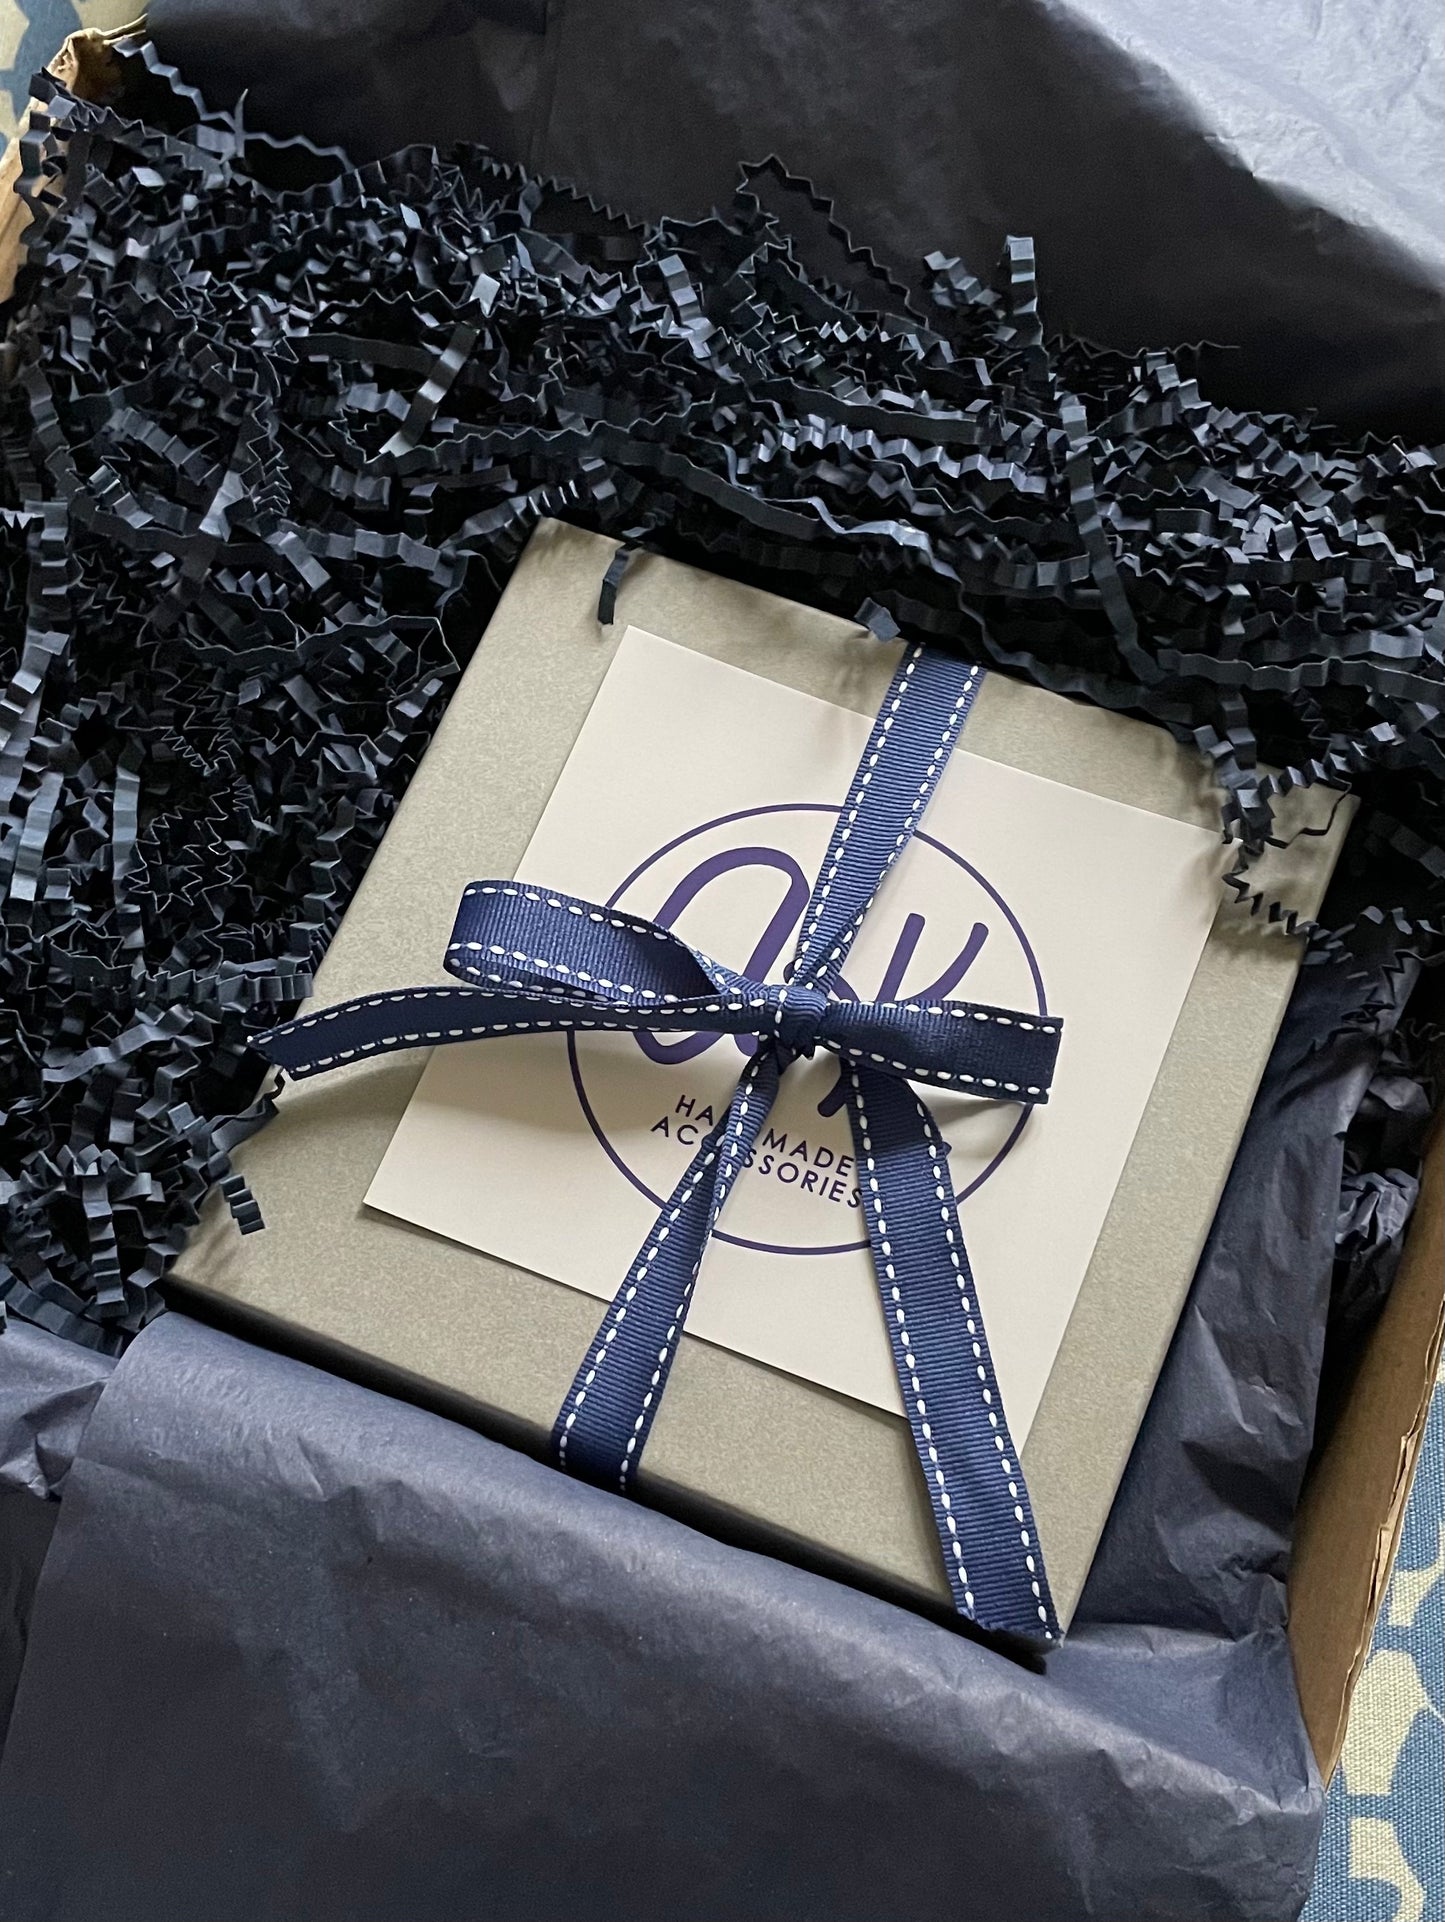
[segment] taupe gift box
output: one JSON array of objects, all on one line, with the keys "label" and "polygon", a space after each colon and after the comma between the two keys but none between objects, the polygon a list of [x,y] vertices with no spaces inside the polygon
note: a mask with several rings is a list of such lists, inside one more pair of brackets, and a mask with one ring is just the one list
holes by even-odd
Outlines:
[{"label": "taupe gift box", "polygon": [[[1445,1150],[1438,1128],[1430,1150],[1419,1205],[1391,1299],[1365,1345],[1348,1402],[1310,1474],[1295,1531],[1290,1633],[1305,1716],[1323,1773],[1332,1770],[1341,1748],[1350,1696],[1364,1659],[1395,1549],[1439,1361],[1445,1288],[1445,1225],[1442,1221]],[[382,1359],[345,1332],[350,1300],[343,1275],[312,1289],[312,1304],[330,1307],[338,1327],[319,1341],[302,1333],[280,1296],[269,1305],[214,1292],[217,1308],[228,1300],[257,1337],[305,1345],[337,1366],[517,1437],[526,1425],[502,1420],[475,1398],[428,1379],[422,1356],[402,1351]],[[377,1083],[349,1120],[350,1140],[372,1143],[378,1156],[420,1063],[396,1062],[400,1079],[388,1089]],[[72,35],[54,68],[78,92],[95,98],[109,83],[105,35]],[[0,230],[0,285],[8,290],[23,237],[21,211],[12,200]],[[570,1306],[579,1344],[595,1325],[594,1303],[534,1278],[520,1277],[519,1288],[547,1289]],[[906,1509],[898,1510],[896,1536],[877,1547],[915,1561],[927,1542]],[[740,1487],[751,1478],[763,1514],[771,1491],[764,1484],[765,1464],[742,1453],[735,1464]],[[670,1399],[684,1423],[698,1391],[681,1363]],[[435,964],[407,973],[393,952],[374,956],[390,981],[434,975]],[[751,1365],[713,1351],[741,1394]],[[439,1274],[453,1258],[475,1264],[477,1256],[433,1242]],[[901,1466],[906,1436],[892,1450],[877,1444],[876,1461]],[[816,1437],[839,1412],[819,1402],[812,1411]],[[449,1326],[453,1349],[467,1349],[465,1320]],[[542,1404],[545,1381],[527,1381],[524,1371],[517,1379]],[[353,991],[335,972],[325,984],[332,996]],[[324,1233],[312,1231],[313,1253],[329,1254]],[[194,1301],[192,1288],[177,1278],[177,1298]],[[344,1154],[348,1137],[332,1137],[331,1153]],[[4,169],[7,186],[15,174],[13,151]],[[860,1410],[866,1420],[882,1425],[888,1418]],[[537,715],[540,733],[549,725],[545,708]],[[374,872],[384,873],[385,847]],[[668,1465],[659,1453],[654,1472]],[[465,1353],[453,1356],[461,1373]]]},{"label": "taupe gift box", "polygon": [[[627,623],[807,692],[826,693],[872,715],[897,653],[847,622],[652,556],[633,565],[611,633],[596,624],[596,595],[615,543],[554,522],[539,527],[333,942],[317,980],[316,1005],[441,977],[441,958],[458,896],[471,879],[515,871]],[[597,1319],[597,1303],[557,1283],[364,1206],[367,1189],[423,1067],[420,1053],[364,1062],[284,1090],[277,1119],[236,1157],[269,1223],[265,1234],[241,1238],[217,1198],[178,1265],[173,1286],[405,1375],[422,1396],[456,1398],[469,1416],[540,1450]],[[1072,1611],[1165,1351],[1295,975],[1297,950],[1220,909],[1023,1454],[1062,1620]],[[902,1420],[690,1337],[685,1340],[638,1479],[652,1499],[917,1602],[948,1600],[928,1502]],[[1205,774],[1158,730],[991,676],[969,720],[969,752],[1209,827],[1218,817]],[[1297,843],[1306,863],[1290,878],[1301,911],[1316,910],[1343,821],[1332,836]]]}]

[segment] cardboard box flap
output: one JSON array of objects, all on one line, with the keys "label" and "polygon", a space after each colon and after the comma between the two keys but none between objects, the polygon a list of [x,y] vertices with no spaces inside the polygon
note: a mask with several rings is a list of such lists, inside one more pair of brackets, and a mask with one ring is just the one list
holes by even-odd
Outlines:
[{"label": "cardboard box flap", "polygon": [[1445,1126],[1437,1120],[1408,1241],[1391,1293],[1364,1350],[1350,1393],[1332,1433],[1310,1469],[1296,1523],[1289,1587],[1289,1630],[1304,1717],[1323,1776],[1331,1775],[1343,1749],[1351,1698],[1368,1654],[1375,1622],[1388,1585],[1440,1364],[1445,1324]]}]

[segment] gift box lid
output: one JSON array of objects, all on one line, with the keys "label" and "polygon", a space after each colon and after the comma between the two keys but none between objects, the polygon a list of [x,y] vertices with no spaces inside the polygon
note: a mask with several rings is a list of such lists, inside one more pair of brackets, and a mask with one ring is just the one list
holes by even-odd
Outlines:
[{"label": "gift box lid", "polygon": [[[312,1005],[436,979],[457,899],[469,880],[514,872],[627,624],[871,715],[897,655],[853,624],[651,555],[634,562],[611,630],[597,626],[597,593],[616,544],[551,521],[538,528],[326,956]],[[276,1120],[236,1155],[269,1226],[243,1239],[214,1199],[173,1281],[381,1367],[390,1378],[531,1448],[541,1447],[596,1321],[595,1303],[557,1283],[374,1212],[362,1200],[420,1074],[423,1056],[411,1054],[360,1063],[284,1092]],[[1062,1621],[1072,1612],[1187,1288],[1299,964],[1300,945],[1222,902],[1022,1453]],[[698,1518],[919,1602],[943,1604],[948,1594],[926,1497],[903,1420],[702,1341],[686,1338],[643,1465],[641,1490]],[[1219,818],[1205,766],[1160,730],[993,675],[984,684],[968,727],[970,753],[1206,828]],[[1342,807],[1327,834],[1295,841],[1268,878],[1306,918],[1316,911],[1350,811]],[[1325,814],[1334,798],[1312,793],[1303,804]]]}]

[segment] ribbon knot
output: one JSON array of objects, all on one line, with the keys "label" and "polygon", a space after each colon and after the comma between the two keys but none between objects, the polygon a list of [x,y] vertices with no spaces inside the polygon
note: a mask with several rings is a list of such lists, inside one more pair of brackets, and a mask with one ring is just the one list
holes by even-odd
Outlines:
[{"label": "ribbon knot", "polygon": [[674,1360],[705,1249],[732,1187],[749,1163],[787,1066],[822,1047],[841,1059],[865,1220],[897,1375],[957,1610],[983,1626],[1050,1642],[1059,1633],[1022,1472],[1006,1421],[963,1238],[943,1138],[912,1083],[1031,1106],[1046,1101],[1062,1028],[1055,1018],[955,1000],[859,1003],[830,996],[870,902],[917,826],[971,706],[980,670],[917,647],[906,652],[877,717],[825,855],[786,982],[758,982],[691,948],[673,932],[633,915],[524,881],[476,881],[463,892],[445,961],[458,985],[393,990],[306,1014],[260,1038],[258,1048],[297,1079],[387,1051],[527,1033],[688,1029],[759,1037],[726,1113],[701,1145],[627,1271],[559,1411],[552,1438],[557,1465],[629,1493]]},{"label": "ribbon knot", "polygon": [[776,1042],[783,1066],[800,1057],[812,1058],[822,1039],[823,1024],[831,1006],[828,995],[804,982],[795,981],[787,984],[767,984],[767,997],[773,1012]]}]

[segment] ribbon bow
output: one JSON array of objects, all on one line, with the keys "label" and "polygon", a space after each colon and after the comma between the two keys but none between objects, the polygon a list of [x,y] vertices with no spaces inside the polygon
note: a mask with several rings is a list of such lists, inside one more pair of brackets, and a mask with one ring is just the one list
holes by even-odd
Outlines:
[{"label": "ribbon bow", "polygon": [[1051,1641],[1059,1633],[1022,1473],[999,1395],[940,1134],[912,1081],[1027,1105],[1045,1102],[1062,1031],[1059,1020],[959,1001],[858,1003],[830,996],[869,903],[916,828],[971,707],[982,671],[917,646],[903,657],[874,725],[807,906],[787,981],[752,981],[641,918],[523,882],[481,881],[465,889],[446,954],[446,970],[467,986],[411,988],[359,998],[297,1019],[260,1038],[258,1048],[296,1079],[382,1052],[529,1032],[664,1029],[757,1035],[758,1043],[724,1116],[703,1142],[627,1271],[570,1388],[552,1432],[558,1466],[628,1492],[664,1390],[706,1246],[731,1187],[747,1163],[789,1063],[822,1047],[842,1059],[865,1218],[902,1396],[924,1473],[956,1609],[985,1628]]}]

